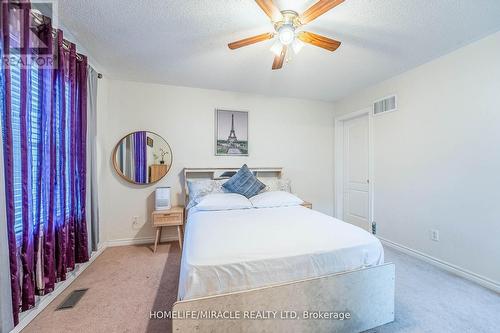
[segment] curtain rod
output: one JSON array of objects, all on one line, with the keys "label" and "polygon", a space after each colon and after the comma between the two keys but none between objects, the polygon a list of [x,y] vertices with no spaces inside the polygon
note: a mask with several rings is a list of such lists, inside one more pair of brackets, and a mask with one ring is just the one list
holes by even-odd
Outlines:
[{"label": "curtain rod", "polygon": [[[40,13],[30,10],[30,13],[33,18],[39,25],[43,25],[45,22],[45,18],[49,19],[48,18]],[[63,48],[69,51],[70,49],[71,42],[65,39],[63,39]],[[52,28],[52,37],[57,37],[57,30],[56,28]],[[76,54],[77,59],[80,61],[84,59],[78,54]]]},{"label": "curtain rod", "polygon": [[[45,23],[45,18],[48,18],[40,13],[30,10],[31,15],[37,23],[41,25]],[[63,48],[69,51],[70,49],[71,42],[65,39],[63,39]],[[52,35],[53,37],[57,37],[57,29],[53,28],[52,29]],[[83,57],[77,53],[76,58],[81,61],[82,59],[83,61]],[[103,75],[100,73],[98,73],[98,79],[102,79]]]}]

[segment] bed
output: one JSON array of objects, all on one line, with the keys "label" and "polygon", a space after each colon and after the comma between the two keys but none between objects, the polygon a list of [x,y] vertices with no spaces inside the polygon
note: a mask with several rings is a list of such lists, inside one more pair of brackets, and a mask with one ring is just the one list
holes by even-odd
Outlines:
[{"label": "bed", "polygon": [[[384,263],[383,248],[376,237],[357,227],[301,206],[205,211],[189,210],[187,219],[179,282],[178,302],[174,304],[173,330],[177,332],[206,331],[314,331],[359,332],[394,320],[394,265]],[[208,177],[216,178],[218,171],[227,173],[229,169],[185,169],[185,179]],[[263,169],[252,169],[268,176],[281,176],[281,168]],[[324,316],[338,316],[348,313],[351,318],[325,320]]]}]

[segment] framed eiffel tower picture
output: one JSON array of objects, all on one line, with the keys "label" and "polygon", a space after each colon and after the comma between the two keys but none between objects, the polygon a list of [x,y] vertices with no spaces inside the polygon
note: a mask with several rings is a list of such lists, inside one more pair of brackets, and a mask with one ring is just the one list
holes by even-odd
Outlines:
[{"label": "framed eiffel tower picture", "polygon": [[248,111],[235,111],[219,109],[215,109],[215,147],[216,145],[215,154],[219,156],[248,156]]}]

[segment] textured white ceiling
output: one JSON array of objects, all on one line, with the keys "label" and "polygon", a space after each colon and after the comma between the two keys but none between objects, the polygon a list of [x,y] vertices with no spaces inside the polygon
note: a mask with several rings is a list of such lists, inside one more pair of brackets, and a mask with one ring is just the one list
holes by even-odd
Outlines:
[{"label": "textured white ceiling", "polygon": [[[157,83],[333,101],[357,90],[395,75],[453,50],[489,34],[500,30],[500,0],[348,0],[308,25],[306,29],[343,41],[341,47],[333,53],[308,45],[280,71],[271,71],[273,55],[270,51],[272,40],[233,51],[227,49],[227,43],[256,34],[273,30],[270,22],[253,0],[59,0],[61,21],[89,51],[104,68],[106,74],[112,78]],[[275,0],[280,9],[292,9],[301,12],[314,3],[314,0]]]}]

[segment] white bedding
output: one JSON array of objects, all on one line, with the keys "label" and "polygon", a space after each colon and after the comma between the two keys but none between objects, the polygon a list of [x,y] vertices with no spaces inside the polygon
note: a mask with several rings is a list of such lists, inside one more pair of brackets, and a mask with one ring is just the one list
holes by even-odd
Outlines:
[{"label": "white bedding", "polygon": [[299,206],[288,207],[216,211],[197,211],[190,213],[186,227],[180,274],[178,300],[188,299],[249,289],[356,269],[383,263],[384,257],[383,249],[379,240],[364,230],[321,213]]}]

